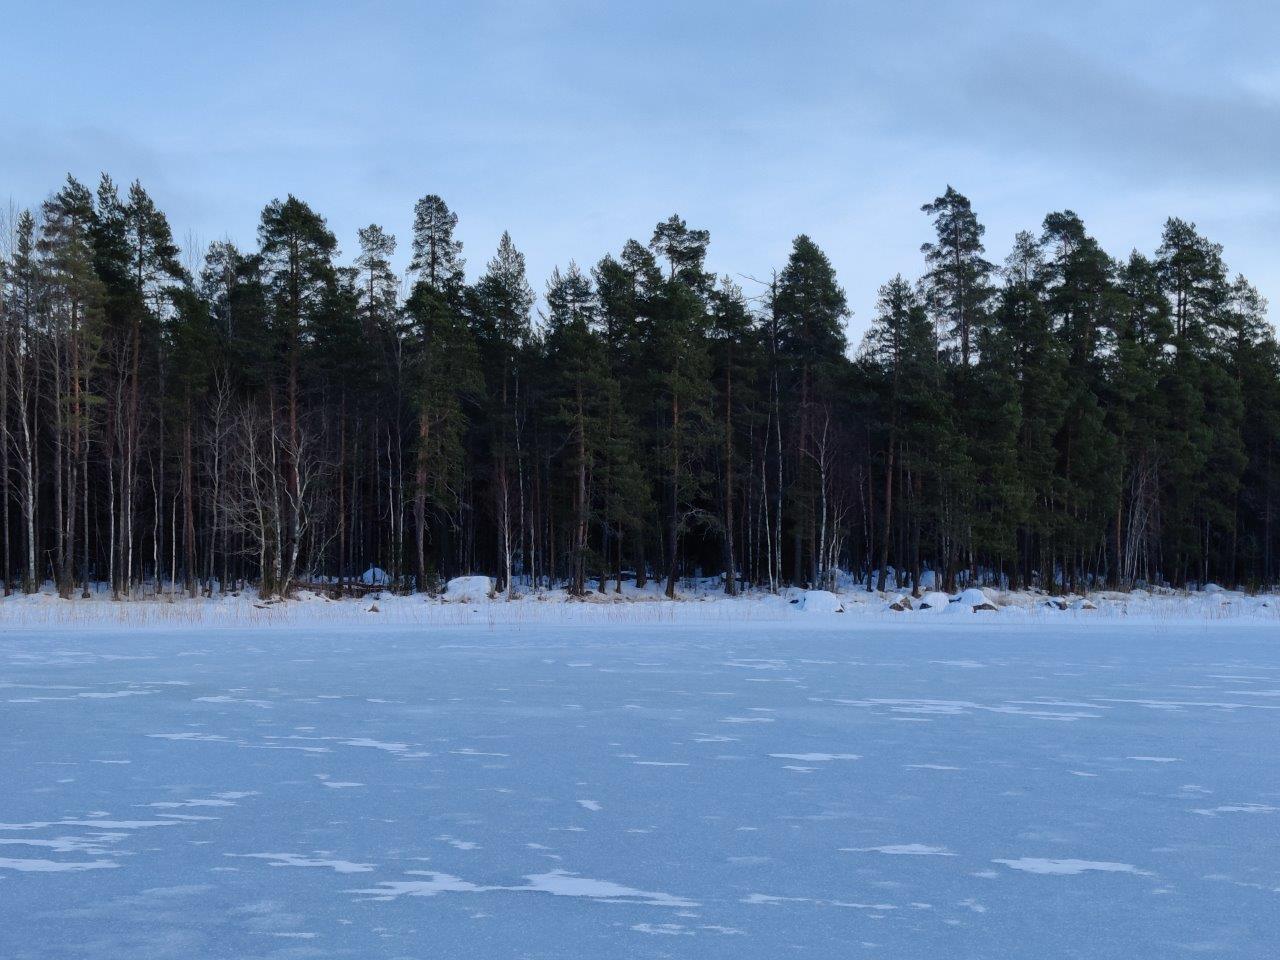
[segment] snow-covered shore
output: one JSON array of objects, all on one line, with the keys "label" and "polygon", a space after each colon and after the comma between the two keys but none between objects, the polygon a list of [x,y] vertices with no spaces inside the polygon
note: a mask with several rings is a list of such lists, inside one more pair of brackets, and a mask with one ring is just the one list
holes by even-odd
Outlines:
[{"label": "snow-covered shore", "polygon": [[988,621],[1046,623],[1093,619],[1145,623],[1280,622],[1280,593],[1248,594],[1233,590],[1099,592],[1051,597],[1043,593],[970,589],[958,595],[932,593],[918,599],[897,591],[871,592],[856,586],[835,593],[786,589],[777,594],[756,591],[729,598],[709,583],[686,585],[675,602],[666,598],[655,584],[641,591],[628,582],[621,593],[589,593],[584,599],[571,598],[562,590],[531,591],[511,599],[470,591],[454,591],[438,597],[382,592],[336,600],[317,592],[302,591],[290,601],[263,602],[252,590],[191,599],[180,593],[146,594],[117,602],[104,592],[85,599],[62,600],[48,587],[33,595],[16,594],[0,600],[0,629],[54,627],[91,628],[202,627],[309,627],[402,624],[433,626],[520,624],[704,624],[744,622],[815,623],[898,622],[923,625],[941,616],[950,624]]}]

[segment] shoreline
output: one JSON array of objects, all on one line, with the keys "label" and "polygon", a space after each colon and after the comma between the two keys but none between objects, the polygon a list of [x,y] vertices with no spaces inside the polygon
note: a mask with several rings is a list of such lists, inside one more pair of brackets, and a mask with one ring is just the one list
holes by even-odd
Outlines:
[{"label": "shoreline", "polygon": [[1084,595],[1052,597],[1027,591],[968,591],[932,609],[903,609],[901,592],[874,593],[855,588],[834,593],[788,588],[776,594],[753,592],[730,598],[717,591],[692,588],[673,601],[655,592],[636,591],[571,599],[562,590],[542,591],[513,598],[469,597],[465,599],[383,593],[335,599],[305,590],[286,601],[262,601],[251,590],[194,599],[170,593],[113,601],[108,594],[64,600],[48,590],[0,599],[0,630],[40,629],[233,628],[252,629],[401,626],[448,627],[518,625],[593,626],[777,624],[787,629],[810,625],[988,623],[1064,624],[1095,620],[1108,623],[1167,624],[1175,622],[1280,625],[1280,593],[1247,594],[1239,591],[1100,591]]}]

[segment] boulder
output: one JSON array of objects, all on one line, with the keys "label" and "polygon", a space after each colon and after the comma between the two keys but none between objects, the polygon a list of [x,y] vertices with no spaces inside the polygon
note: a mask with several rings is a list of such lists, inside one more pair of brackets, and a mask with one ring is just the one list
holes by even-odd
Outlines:
[{"label": "boulder", "polygon": [[828,591],[818,590],[807,590],[800,593],[792,602],[797,605],[800,610],[811,613],[844,613],[844,604],[837,595]]},{"label": "boulder", "polygon": [[970,588],[963,591],[955,601],[963,608],[967,608],[975,612],[982,611],[996,611],[997,607],[982,590],[975,588]]},{"label": "boulder", "polygon": [[493,592],[493,580],[487,576],[463,576],[449,580],[443,595],[443,599],[448,602],[475,602],[486,598]]},{"label": "boulder", "polygon": [[939,611],[947,609],[950,602],[948,595],[939,591],[931,591],[924,594],[917,603],[916,608],[920,610],[928,610]]}]

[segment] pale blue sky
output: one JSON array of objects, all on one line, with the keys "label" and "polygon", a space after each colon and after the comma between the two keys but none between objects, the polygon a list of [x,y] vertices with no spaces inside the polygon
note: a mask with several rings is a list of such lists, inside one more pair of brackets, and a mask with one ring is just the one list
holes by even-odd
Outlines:
[{"label": "pale blue sky", "polygon": [[326,216],[349,257],[358,226],[378,221],[407,245],[412,204],[423,193],[440,193],[458,213],[470,276],[482,268],[505,228],[528,257],[531,281],[540,292],[553,264],[590,264],[674,211],[712,232],[711,268],[763,278],[784,261],[792,236],[806,231],[830,254],[855,311],[853,333],[865,327],[879,285],[897,271],[917,275],[930,224],[917,208],[951,183],[969,196],[987,228],[988,256],[1001,262],[1017,229],[1036,228],[1047,211],[1072,207],[1112,253],[1154,249],[1165,216],[1192,218],[1272,300],[1280,296],[1280,7],[1266,2],[1053,3],[781,2],[386,2],[61,3],[0,0],[0,197],[35,205],[70,172],[92,184],[103,169],[123,183],[139,177],[169,215],[179,238],[251,240],[265,202],[292,191]]}]

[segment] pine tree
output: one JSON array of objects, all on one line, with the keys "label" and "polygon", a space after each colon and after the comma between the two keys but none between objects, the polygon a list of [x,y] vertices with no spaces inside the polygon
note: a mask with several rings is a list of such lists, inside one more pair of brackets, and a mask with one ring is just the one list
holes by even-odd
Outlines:
[{"label": "pine tree", "polygon": [[[156,395],[163,392],[162,352],[159,348],[162,324],[174,287],[186,280],[167,220],[137,180],[131,185],[127,200],[121,204],[109,179],[105,177],[99,191],[98,232],[98,265],[110,283],[113,337],[112,352],[127,355],[127,377],[111,391],[120,401],[113,406],[111,419],[118,452],[119,476],[118,521],[120,540],[114,553],[116,562],[113,588],[116,595],[131,589],[137,519],[142,448],[146,443],[145,431],[149,423],[157,424],[162,452],[165,433],[165,417],[152,415],[145,384],[157,384]],[[163,513],[163,470],[159,475],[153,503],[152,561],[158,588],[160,583],[159,514]]]},{"label": "pine tree", "polygon": [[877,516],[871,518],[878,526],[877,590],[886,589],[891,556],[896,542],[898,585],[903,586],[902,573],[909,568],[914,594],[919,595],[923,564],[922,543],[926,536],[935,539],[944,517],[936,507],[946,464],[953,445],[953,412],[946,401],[945,380],[935,328],[929,319],[921,293],[900,275],[881,287],[876,316],[861,346],[862,362],[870,364],[875,378],[872,418],[882,472]]},{"label": "pine tree", "polygon": [[699,459],[707,438],[708,362],[705,337],[709,278],[703,268],[710,233],[704,230],[690,230],[682,219],[675,215],[657,226],[648,247],[655,258],[666,258],[667,275],[649,294],[649,319],[644,350],[650,371],[650,388],[654,403],[654,450],[663,466],[662,484],[665,489],[666,596],[674,599],[680,570],[680,539],[693,515],[702,479]]},{"label": "pine tree", "polygon": [[986,228],[978,222],[967,198],[949,185],[944,193],[920,209],[933,219],[937,240],[921,245],[929,268],[926,280],[928,303],[940,322],[948,325],[947,336],[959,343],[959,362],[962,369],[969,367],[972,359],[974,331],[982,322],[990,292],[989,278],[994,267],[983,258],[984,248],[982,240]]},{"label": "pine tree", "polygon": [[259,256],[242,254],[230,241],[212,243],[207,252],[200,280],[201,295],[210,308],[217,338],[225,358],[224,374],[235,379],[238,386],[247,393],[255,394],[267,390],[273,380],[277,354],[270,293],[262,273],[263,261]]},{"label": "pine tree", "polygon": [[[54,491],[56,580],[60,596],[70,598],[76,576],[75,548],[81,540],[87,548],[88,474],[87,461],[90,438],[90,380],[101,343],[101,328],[105,290],[93,266],[92,229],[95,217],[93,197],[83,185],[69,176],[64,187],[44,204],[40,238],[37,246],[43,256],[51,353],[48,362],[53,371],[54,391],[51,399],[55,456]],[[89,595],[87,558],[80,569],[85,595]]]},{"label": "pine tree", "polygon": [[1067,356],[1063,340],[1056,334],[1048,300],[1051,273],[1041,242],[1030,233],[1023,231],[1016,236],[1013,249],[1005,263],[999,301],[992,320],[1001,340],[1011,348],[1010,372],[1014,380],[1020,414],[1017,438],[1017,491],[1005,491],[1006,505],[992,504],[992,511],[1005,511],[1020,527],[1014,547],[1017,557],[1010,569],[1011,581],[1030,581],[1046,563],[1052,565],[1051,546],[1055,531],[1053,518],[1056,507],[1057,450],[1055,443],[1067,412]]},{"label": "pine tree", "polygon": [[795,583],[816,583],[822,561],[819,530],[830,519],[819,507],[828,493],[828,464],[822,459],[818,441],[831,421],[831,402],[839,385],[839,373],[845,360],[846,340],[842,324],[849,314],[845,294],[836,281],[835,271],[827,257],[808,236],[802,235],[794,239],[789,260],[777,279],[770,306],[777,332],[776,345],[781,378],[780,393],[789,398],[790,416],[785,424],[779,416],[778,429],[788,435],[784,450],[789,460],[789,498],[792,514],[792,578]]},{"label": "pine tree", "polygon": [[375,337],[392,325],[397,307],[399,279],[392,268],[391,261],[397,246],[395,236],[387,233],[379,225],[372,224],[358,231],[360,253],[354,262],[359,273],[358,294],[366,335]]},{"label": "pine tree", "polygon": [[645,587],[649,572],[646,553],[651,532],[661,521],[653,521],[656,506],[652,495],[658,483],[655,458],[644,454],[645,441],[652,442],[646,414],[652,407],[651,387],[645,352],[650,326],[650,303],[662,280],[654,255],[636,241],[627,242],[620,257],[605,256],[593,270],[598,305],[597,320],[604,347],[608,377],[619,388],[612,394],[609,417],[606,509],[614,544],[614,567],[620,592],[623,561],[623,539],[627,540],[633,549],[637,588]]},{"label": "pine tree", "polygon": [[1123,302],[1114,281],[1115,266],[1072,211],[1062,211],[1046,216],[1041,244],[1049,251],[1048,305],[1059,339],[1063,342],[1067,357],[1067,406],[1063,424],[1057,436],[1059,494],[1054,509],[1057,522],[1057,558],[1066,587],[1075,591],[1089,563],[1086,557],[1104,547],[1109,519],[1118,507],[1122,478],[1115,437],[1106,425],[1103,407],[1116,332],[1123,314]]},{"label": "pine tree", "polygon": [[1241,426],[1241,440],[1246,462],[1238,483],[1237,524],[1226,563],[1233,582],[1273,583],[1277,577],[1275,531],[1276,495],[1276,468],[1280,453],[1280,350],[1274,330],[1266,320],[1266,302],[1242,276],[1233,281],[1229,305],[1236,333],[1231,362],[1246,415]]},{"label": "pine tree", "polygon": [[[483,377],[472,331],[452,294],[458,290],[441,292],[419,279],[404,307],[420,344],[413,374],[414,405],[417,411],[416,474],[414,483],[417,561],[416,578],[418,590],[426,590],[433,584],[426,555],[428,508],[436,510],[446,519],[448,531],[457,532],[459,525],[460,497],[464,468],[464,434],[469,420],[468,411],[484,394]],[[447,568],[448,558],[441,555],[441,568]]]},{"label": "pine tree", "polygon": [[1225,295],[1225,269],[1222,263],[1222,248],[1200,236],[1194,225],[1178,218],[1170,218],[1165,225],[1156,259],[1163,289],[1170,300],[1175,337],[1182,339],[1189,338],[1208,325]]},{"label": "pine tree", "polygon": [[332,260],[338,243],[323,219],[302,201],[289,194],[285,201],[275,200],[263,209],[258,234],[271,302],[276,339],[285,355],[284,387],[286,430],[282,457],[286,507],[282,519],[284,530],[280,555],[273,558],[275,573],[269,578],[264,577],[263,595],[287,595],[296,575],[302,547],[304,486],[302,465],[303,439],[300,396],[300,371],[303,342],[316,315],[337,282]]},{"label": "pine tree", "polygon": [[[454,384],[447,383],[447,374],[456,363],[469,372],[475,344],[470,330],[464,332],[462,243],[452,236],[459,219],[438,195],[423,196],[415,205],[410,272],[417,276],[405,308],[413,324],[410,354],[417,421],[414,479],[415,569],[417,588],[424,591],[428,584],[426,541],[429,502],[455,517],[462,467],[460,439],[463,425],[462,397],[473,393],[476,385],[469,376]],[[448,357],[443,354],[450,349],[465,350],[465,356]]]},{"label": "pine tree", "polygon": [[1214,527],[1224,521],[1224,499],[1234,498],[1232,475],[1214,476],[1208,471],[1215,458],[1234,471],[1239,452],[1221,446],[1236,447],[1238,424],[1224,424],[1221,438],[1214,420],[1215,403],[1221,411],[1234,414],[1235,398],[1212,396],[1205,388],[1228,388],[1228,382],[1220,377],[1213,351],[1214,329],[1227,298],[1228,282],[1219,247],[1200,236],[1194,225],[1172,217],[1166,223],[1155,259],[1162,292],[1168,301],[1173,328],[1173,360],[1167,364],[1162,383],[1169,418],[1163,512],[1166,552],[1166,575],[1179,584],[1205,578]]},{"label": "pine tree", "polygon": [[879,371],[883,380],[878,421],[882,432],[883,514],[880,530],[879,570],[876,589],[885,591],[887,583],[889,557],[894,526],[895,465],[901,471],[898,455],[902,445],[901,433],[910,425],[908,397],[912,387],[912,361],[914,351],[918,349],[916,327],[922,311],[911,286],[900,274],[880,288],[876,315],[863,343],[863,353]]},{"label": "pine tree", "polygon": [[1172,335],[1168,304],[1162,292],[1155,263],[1135,251],[1118,270],[1117,284],[1124,301],[1117,329],[1116,350],[1107,396],[1110,426],[1121,451],[1124,472],[1120,499],[1114,516],[1111,548],[1114,586],[1153,581],[1158,574],[1161,551],[1161,481],[1165,469],[1166,437],[1171,423],[1160,384],[1164,376]]},{"label": "pine tree", "polygon": [[414,214],[412,257],[409,270],[419,274],[421,280],[434,289],[441,290],[461,281],[465,262],[461,257],[462,243],[452,236],[459,220],[439,196],[433,194],[422,197],[415,205]]},{"label": "pine tree", "polygon": [[523,543],[525,526],[523,433],[527,410],[524,369],[532,332],[530,316],[534,295],[527,281],[524,256],[516,249],[507,231],[502,234],[498,249],[475,288],[479,306],[476,340],[489,381],[491,437],[488,449],[491,459],[490,478],[503,574],[499,586],[510,598],[514,593],[512,571]]},{"label": "pine tree", "polygon": [[708,334],[710,341],[711,376],[717,394],[714,403],[720,436],[718,468],[721,506],[720,518],[726,595],[738,595],[741,578],[740,556],[737,544],[738,515],[741,511],[735,509],[742,495],[741,445],[739,435],[748,424],[750,404],[754,397],[753,385],[763,367],[761,347],[756,328],[741,289],[729,277],[724,277],[711,295]]},{"label": "pine tree", "polygon": [[[566,272],[555,269],[548,284],[545,341],[546,368],[552,381],[548,397],[551,409],[551,422],[558,438],[556,446],[563,450],[563,474],[571,508],[571,530],[568,559],[570,595],[584,596],[588,567],[593,558],[589,554],[590,531],[595,521],[605,520],[602,506],[608,493],[604,479],[609,414],[617,385],[609,379],[604,344],[595,327],[595,301],[590,282],[572,262]],[[604,564],[603,538],[601,554],[597,559]]]}]

